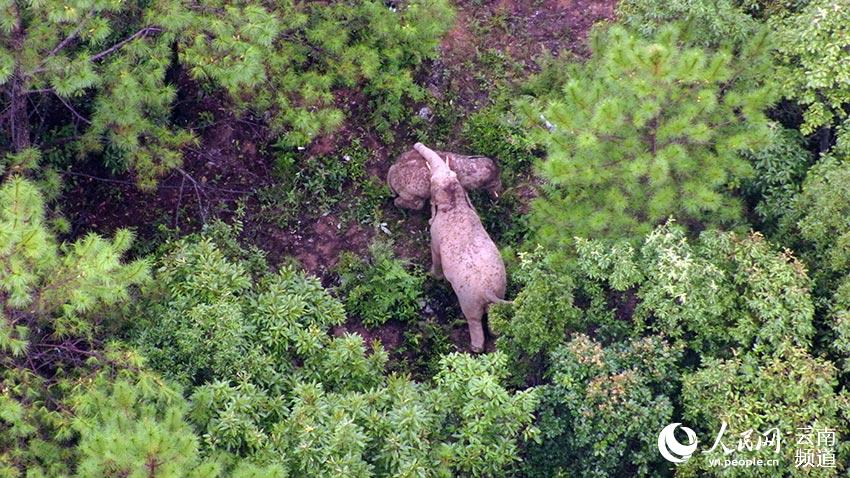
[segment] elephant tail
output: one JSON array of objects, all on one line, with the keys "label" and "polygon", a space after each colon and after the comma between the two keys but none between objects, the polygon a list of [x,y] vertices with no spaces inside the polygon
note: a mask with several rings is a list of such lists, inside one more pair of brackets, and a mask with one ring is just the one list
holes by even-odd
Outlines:
[{"label": "elephant tail", "polygon": [[494,294],[492,292],[488,292],[485,297],[485,299],[489,302],[487,303],[511,304],[514,302],[512,301],[508,301],[498,297]]}]

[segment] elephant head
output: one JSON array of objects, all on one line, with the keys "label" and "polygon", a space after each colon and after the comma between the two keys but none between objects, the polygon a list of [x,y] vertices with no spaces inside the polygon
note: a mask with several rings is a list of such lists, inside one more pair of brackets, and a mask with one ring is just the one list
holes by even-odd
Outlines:
[{"label": "elephant head", "polygon": [[465,190],[458,180],[457,175],[441,157],[434,151],[420,143],[416,143],[414,147],[421,156],[426,159],[430,171],[431,193],[431,201],[433,206],[440,210],[448,210],[454,208],[459,200],[472,207]]}]

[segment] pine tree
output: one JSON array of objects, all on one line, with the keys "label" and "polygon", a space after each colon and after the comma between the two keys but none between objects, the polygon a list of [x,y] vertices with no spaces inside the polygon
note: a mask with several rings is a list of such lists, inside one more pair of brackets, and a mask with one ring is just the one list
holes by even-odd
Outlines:
[{"label": "pine tree", "polygon": [[0,1],[0,91],[9,103],[2,122],[15,154],[41,142],[40,132],[54,124],[34,123],[31,103],[38,97],[49,107],[65,112],[65,123],[73,125],[76,150],[82,156],[95,152],[118,160],[114,168],[133,170],[141,187],[154,187],[156,178],[181,164],[181,148],[195,140],[189,131],[176,126],[170,117],[178,89],[165,74],[178,64],[205,87],[220,88],[229,93],[238,114],[252,112],[288,145],[304,145],[321,133],[335,129],[343,120],[343,111],[335,105],[335,92],[340,88],[362,88],[371,100],[374,123],[385,130],[404,116],[403,100],[423,98],[424,90],[413,82],[412,70],[425,59],[435,55],[439,38],[449,28],[453,12],[445,0],[413,0],[398,8],[389,8],[381,1],[256,3],[206,2],[202,5],[174,0],[147,2],[22,2]]},{"label": "pine tree", "polygon": [[168,116],[177,91],[165,78],[180,20],[172,19],[172,24],[164,26],[155,8],[132,3],[75,1],[67,2],[26,2],[3,1],[0,6],[0,88],[11,106],[4,120],[13,152],[20,152],[40,141],[36,134],[44,125],[31,124],[29,103],[40,97],[49,105],[67,111],[68,122],[76,125],[78,153],[102,152],[107,145],[115,149],[119,157],[138,173],[140,184],[151,186],[154,178],[180,163],[179,148],[191,141],[191,134],[172,125]]},{"label": "pine tree", "polygon": [[[90,233],[71,244],[60,244],[46,224],[43,196],[34,184],[20,176],[11,176],[0,185],[0,315],[0,353],[19,357],[35,351],[28,350],[28,345],[50,348],[50,341],[71,336],[93,337],[94,328],[90,315],[103,306],[114,304],[128,297],[128,287],[144,282],[149,277],[149,266],[145,259],[123,264],[120,257],[129,248],[133,235],[127,230],[119,230],[111,241]],[[28,334],[38,331],[29,341]]]},{"label": "pine tree", "polygon": [[680,45],[678,28],[666,27],[652,40],[643,40],[616,25],[606,31],[597,31],[592,40],[593,56],[587,63],[573,65],[561,74],[567,79],[562,91],[557,91],[539,100],[537,109],[531,108],[528,116],[533,120],[545,119],[547,126],[540,134],[548,149],[548,158],[540,164],[540,174],[547,180],[541,199],[536,202],[532,218],[540,240],[551,243],[569,243],[575,234],[591,238],[621,236],[636,237],[672,215],[683,221],[728,222],[740,218],[740,202],[726,194],[726,189],[750,172],[750,165],[739,156],[739,151],[764,144],[768,138],[768,123],[763,111],[774,98],[769,80],[770,58],[766,31],[756,35],[737,55],[723,50],[715,52]]}]

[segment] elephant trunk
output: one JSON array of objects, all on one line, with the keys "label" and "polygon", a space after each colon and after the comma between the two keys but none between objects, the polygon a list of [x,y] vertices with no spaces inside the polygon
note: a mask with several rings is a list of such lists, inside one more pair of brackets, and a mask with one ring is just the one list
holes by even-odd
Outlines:
[{"label": "elephant trunk", "polygon": [[427,162],[432,173],[441,172],[444,168],[447,170],[449,169],[447,165],[437,153],[421,143],[415,143],[414,148]]}]

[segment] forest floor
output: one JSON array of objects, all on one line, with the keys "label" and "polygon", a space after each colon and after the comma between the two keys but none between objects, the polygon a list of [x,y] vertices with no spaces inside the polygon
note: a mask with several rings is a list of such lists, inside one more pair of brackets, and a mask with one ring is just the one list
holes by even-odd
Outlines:
[{"label": "forest floor", "polygon": [[[427,270],[429,265],[427,211],[398,210],[387,193],[377,199],[375,208],[350,213],[360,206],[355,181],[347,180],[336,190],[324,191],[325,207],[322,211],[292,211],[290,206],[276,204],[273,198],[280,173],[275,140],[261,122],[248,116],[236,118],[224,97],[205,93],[180,71],[171,73],[182,94],[176,107],[178,122],[192,128],[200,142],[186,151],[182,169],[161,180],[155,192],[137,190],[131,177],[115,177],[94,162],[66,176],[67,190],[60,200],[72,225],[71,236],[89,230],[109,234],[121,226],[135,229],[139,238],[135,253],[148,253],[162,240],[181,236],[215,217],[232,218],[237,210],[243,210],[244,239],[266,251],[272,265],[293,258],[327,285],[333,285],[333,268],[343,250],[362,254],[377,234],[393,241],[398,255]],[[545,56],[586,55],[586,35],[593,24],[614,17],[614,0],[458,0],[456,22],[440,47],[439,58],[423,66],[420,79],[433,97],[420,104],[410,104],[410,117],[417,117],[425,106],[433,113],[416,125],[404,123],[395,127],[390,137],[378,134],[369,124],[366,98],[358,91],[341,91],[337,98],[338,106],[349,113],[345,124],[336,133],[319,138],[299,152],[298,162],[318,157],[349,162],[352,145],[367,155],[363,166],[368,177],[383,185],[387,170],[396,157],[418,140],[428,141],[432,147],[470,154],[459,133],[464,117],[490,104],[499,90],[515,86],[539,69],[538,62]],[[468,345],[466,326],[447,285],[430,282],[424,320],[435,320],[449,329],[450,341],[463,351]],[[378,337],[389,351],[399,348],[405,339],[405,325],[392,322],[370,332],[354,320],[335,332],[356,331],[368,340]],[[308,199],[313,191],[299,191]]]}]

